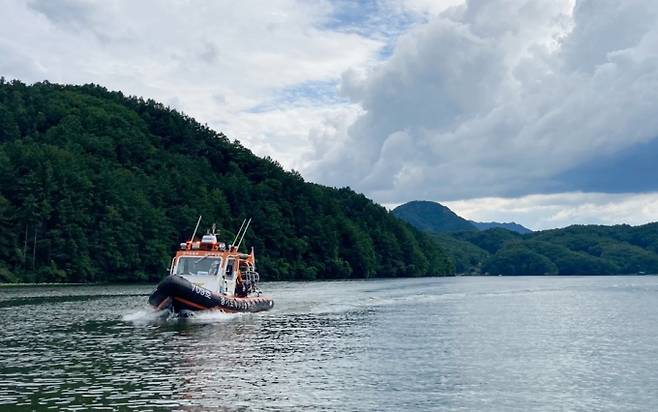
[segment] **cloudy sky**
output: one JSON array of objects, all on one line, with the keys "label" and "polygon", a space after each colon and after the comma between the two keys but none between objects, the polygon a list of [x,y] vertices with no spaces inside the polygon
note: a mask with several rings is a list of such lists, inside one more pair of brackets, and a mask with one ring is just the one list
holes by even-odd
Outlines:
[{"label": "cloudy sky", "polygon": [[259,155],[269,155],[310,180],[334,186],[350,186],[389,207],[414,199],[438,200],[466,217],[479,220],[516,221],[534,229],[566,226],[575,223],[642,223],[658,220],[658,4],[653,0],[484,0],[258,1],[0,0],[0,75],[29,82],[96,83],[131,94],[153,98],[178,109],[241,142]]}]

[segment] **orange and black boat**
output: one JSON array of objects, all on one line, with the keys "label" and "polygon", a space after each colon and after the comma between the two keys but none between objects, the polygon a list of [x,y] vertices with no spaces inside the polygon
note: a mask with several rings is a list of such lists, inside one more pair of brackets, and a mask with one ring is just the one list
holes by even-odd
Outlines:
[{"label": "orange and black boat", "polygon": [[257,312],[271,309],[274,304],[272,298],[263,295],[258,287],[259,275],[256,271],[254,251],[252,247],[249,254],[238,251],[251,220],[243,222],[232,244],[227,245],[222,242],[218,242],[214,227],[198,240],[194,240],[201,218],[200,216],[191,239],[181,245],[172,261],[168,276],[160,282],[149,298],[149,304],[159,310],[168,310],[181,317],[193,316],[196,312],[212,310],[227,312]]}]

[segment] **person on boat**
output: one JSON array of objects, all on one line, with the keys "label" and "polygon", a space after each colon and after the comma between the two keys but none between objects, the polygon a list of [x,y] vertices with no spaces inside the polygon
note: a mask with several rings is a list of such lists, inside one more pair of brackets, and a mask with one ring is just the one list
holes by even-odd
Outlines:
[{"label": "person on boat", "polygon": [[220,268],[220,261],[218,260],[210,264],[209,275],[213,276],[217,276],[219,274]]}]

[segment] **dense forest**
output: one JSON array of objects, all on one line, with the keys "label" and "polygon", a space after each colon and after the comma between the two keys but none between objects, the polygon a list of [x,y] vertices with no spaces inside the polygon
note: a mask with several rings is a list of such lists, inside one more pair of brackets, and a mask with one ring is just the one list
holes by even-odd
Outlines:
[{"label": "dense forest", "polygon": [[347,188],[336,189],[305,182],[297,172],[288,172],[272,159],[258,157],[240,144],[182,114],[155,101],[126,96],[95,85],[67,86],[44,83],[31,85],[0,79],[0,282],[81,282],[152,281],[162,278],[177,244],[189,237],[200,214],[208,225],[216,221],[223,239],[231,239],[244,217],[254,218],[245,242],[255,247],[260,274],[266,280],[389,277],[450,274],[453,270],[447,257],[430,237],[390,215],[384,208]]},{"label": "dense forest", "polygon": [[[471,243],[472,250],[455,259],[458,272],[468,272],[511,275],[532,274],[558,274],[565,275],[658,273],[658,222],[636,227],[625,225],[608,226],[580,225],[522,235],[501,229],[494,229],[477,233],[462,233],[454,236],[455,241]],[[451,243],[442,238],[439,243]]]},{"label": "dense forest", "polygon": [[[521,234],[511,230],[496,228],[480,231],[468,230],[455,233],[453,220],[446,222],[446,207],[435,203],[436,213],[425,215],[422,227],[447,253],[457,273],[501,275],[569,275],[658,273],[658,222],[641,226],[618,225],[614,226],[579,225],[558,229]],[[417,222],[420,218],[415,218],[411,223]]]}]

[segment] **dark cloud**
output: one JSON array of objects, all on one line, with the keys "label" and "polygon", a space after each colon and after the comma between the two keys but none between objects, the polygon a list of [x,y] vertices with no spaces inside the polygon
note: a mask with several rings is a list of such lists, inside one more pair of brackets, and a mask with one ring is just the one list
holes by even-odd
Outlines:
[{"label": "dark cloud", "polygon": [[556,176],[555,180],[559,187],[552,188],[567,191],[574,190],[615,193],[640,192],[647,192],[658,191],[658,139],[654,139],[648,142],[635,145],[616,153],[596,157],[568,171]]}]

